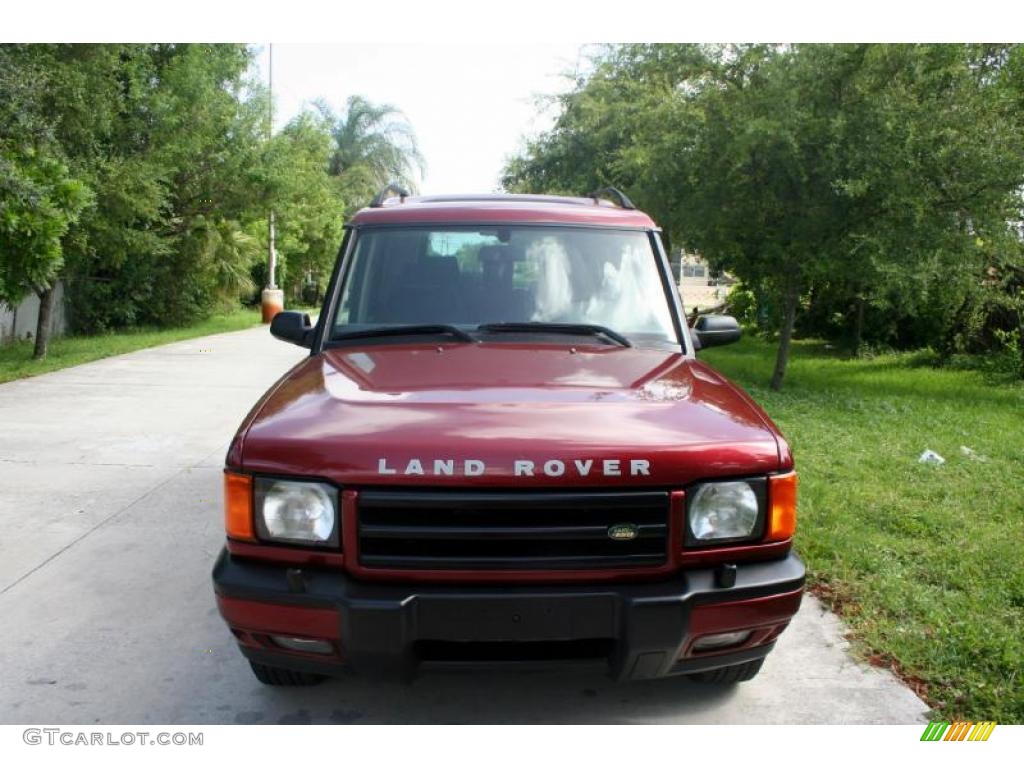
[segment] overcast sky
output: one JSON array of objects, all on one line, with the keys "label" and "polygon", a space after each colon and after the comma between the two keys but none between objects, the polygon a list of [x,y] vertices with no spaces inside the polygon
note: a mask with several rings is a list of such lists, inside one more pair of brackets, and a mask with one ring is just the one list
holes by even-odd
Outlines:
[{"label": "overcast sky", "polygon": [[[404,111],[415,131],[428,167],[420,189],[427,194],[495,191],[504,159],[518,149],[523,137],[547,128],[553,118],[551,110],[539,115],[535,97],[565,91],[571,82],[563,76],[586,62],[581,57],[585,47],[578,43],[461,45],[439,35],[422,45],[396,44],[273,44],[273,83],[277,130],[315,98],[323,97],[338,111],[349,95],[360,94],[377,103],[389,103]],[[259,55],[261,73],[265,78],[269,48],[264,44]]]}]

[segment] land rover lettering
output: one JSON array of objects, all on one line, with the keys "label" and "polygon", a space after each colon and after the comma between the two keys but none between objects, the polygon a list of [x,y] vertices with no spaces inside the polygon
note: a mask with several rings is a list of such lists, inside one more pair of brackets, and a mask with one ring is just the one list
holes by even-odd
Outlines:
[{"label": "land rover lettering", "polygon": [[[516,477],[532,477],[539,474],[549,477],[561,477],[569,473],[584,478],[592,474],[614,477],[623,476],[623,466],[628,467],[628,475],[632,477],[650,476],[651,461],[647,459],[631,459],[627,461],[616,459],[574,459],[570,460],[552,459],[537,461],[517,458],[510,467],[512,475]],[[396,462],[383,457],[377,460],[377,474],[384,476],[396,475],[409,476],[421,476],[426,475],[479,477],[490,471],[504,471],[509,467],[495,467],[480,459],[427,459],[413,458]]]}]

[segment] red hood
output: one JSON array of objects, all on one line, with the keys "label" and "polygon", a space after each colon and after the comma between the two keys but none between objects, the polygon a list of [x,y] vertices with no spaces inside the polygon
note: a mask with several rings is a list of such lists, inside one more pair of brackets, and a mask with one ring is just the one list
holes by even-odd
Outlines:
[{"label": "red hood", "polygon": [[[765,472],[789,467],[788,449],[765,414],[746,395],[704,363],[667,351],[591,346],[578,347],[480,343],[449,345],[382,345],[330,350],[297,365],[254,410],[228,460],[248,471],[319,476],[344,484],[517,486],[621,485],[678,486],[697,478]],[[514,474],[515,461],[534,463],[534,475]],[[453,475],[435,475],[435,460],[453,468]]]}]

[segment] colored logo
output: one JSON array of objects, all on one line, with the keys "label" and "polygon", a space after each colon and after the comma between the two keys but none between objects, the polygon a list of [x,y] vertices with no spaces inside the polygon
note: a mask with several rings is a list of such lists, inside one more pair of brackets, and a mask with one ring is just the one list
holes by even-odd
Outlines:
[{"label": "colored logo", "polygon": [[638,526],[632,523],[621,523],[609,526],[607,534],[610,539],[618,541],[629,541],[637,538],[639,531]]},{"label": "colored logo", "polygon": [[933,721],[927,725],[920,741],[987,741],[997,723],[993,721],[977,722],[956,721],[952,723]]}]

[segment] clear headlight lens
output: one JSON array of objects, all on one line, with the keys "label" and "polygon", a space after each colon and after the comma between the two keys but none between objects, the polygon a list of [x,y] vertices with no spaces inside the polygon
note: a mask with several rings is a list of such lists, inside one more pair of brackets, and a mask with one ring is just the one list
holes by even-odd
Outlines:
[{"label": "clear headlight lens", "polygon": [[337,489],[324,483],[257,478],[255,491],[256,517],[260,538],[284,542],[304,544],[336,544],[338,540]]},{"label": "clear headlight lens", "polygon": [[715,482],[697,486],[689,506],[689,521],[692,537],[699,542],[719,540],[749,538],[754,534],[760,520],[758,495],[751,483],[744,481]]}]

